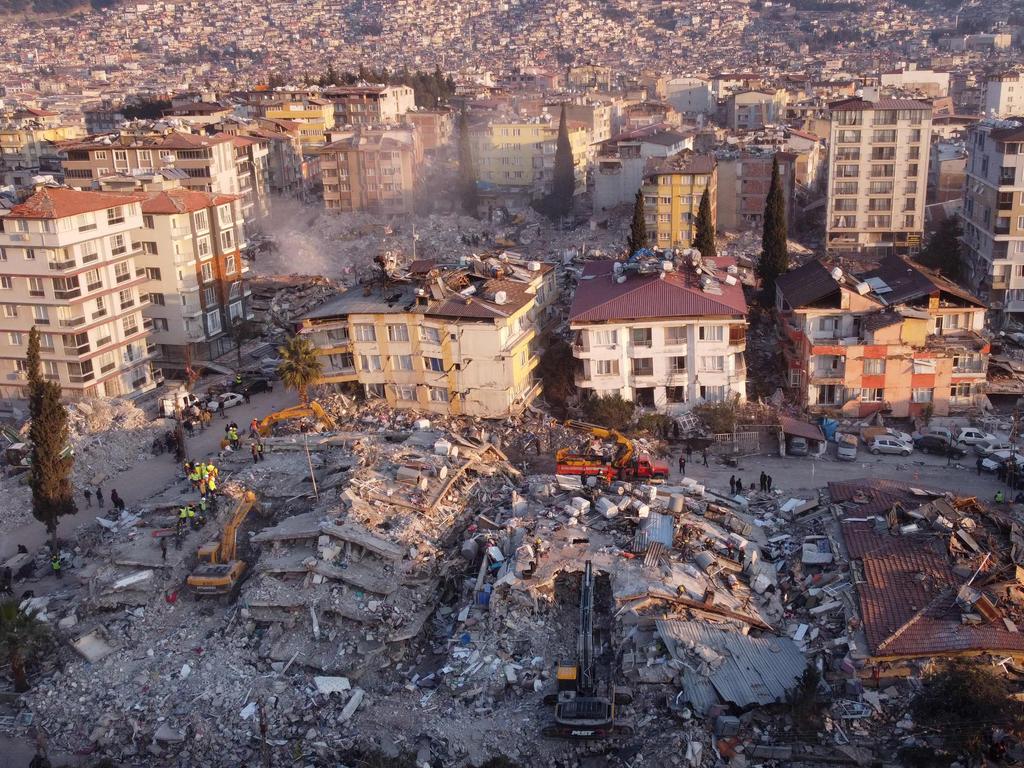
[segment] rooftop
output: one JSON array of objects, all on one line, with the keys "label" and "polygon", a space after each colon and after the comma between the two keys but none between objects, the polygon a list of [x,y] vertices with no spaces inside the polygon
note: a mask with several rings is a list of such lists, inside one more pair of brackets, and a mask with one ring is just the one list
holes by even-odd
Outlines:
[{"label": "rooftop", "polygon": [[23,202],[13,207],[8,217],[19,219],[59,219],[139,202],[144,198],[139,195],[130,195],[93,191],[85,191],[62,187],[43,187]]}]

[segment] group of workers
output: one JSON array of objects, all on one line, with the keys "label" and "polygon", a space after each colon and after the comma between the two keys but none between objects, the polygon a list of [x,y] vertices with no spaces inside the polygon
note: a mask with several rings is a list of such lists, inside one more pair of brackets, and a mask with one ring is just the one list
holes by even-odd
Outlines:
[{"label": "group of workers", "polygon": [[[183,466],[185,476],[194,490],[201,494],[198,502],[185,504],[179,508],[176,524],[176,547],[180,549],[182,545],[182,538],[187,529],[197,530],[205,525],[208,513],[216,510],[216,497],[218,485],[219,470],[212,462],[202,461],[197,462],[186,461]],[[163,550],[165,545],[161,542]]]}]

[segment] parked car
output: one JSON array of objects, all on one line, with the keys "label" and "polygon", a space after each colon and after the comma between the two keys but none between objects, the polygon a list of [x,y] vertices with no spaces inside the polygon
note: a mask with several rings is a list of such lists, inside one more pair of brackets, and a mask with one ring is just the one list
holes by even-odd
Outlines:
[{"label": "parked car", "polygon": [[243,379],[243,383],[239,390],[243,395],[247,394],[250,395],[263,392],[272,391],[273,387],[269,380],[265,378],[259,377],[260,378]]},{"label": "parked car", "polygon": [[221,395],[207,402],[206,407],[207,411],[216,412],[222,409],[226,409],[240,405],[244,402],[244,396],[235,392],[230,392]]},{"label": "parked car", "polygon": [[914,442],[915,447],[924,453],[948,456],[955,458],[961,458],[966,455],[967,451],[958,444],[952,445],[942,437],[935,435],[925,435],[917,438]]},{"label": "parked car", "polygon": [[995,436],[982,430],[972,427],[966,427],[959,430],[956,436],[956,442],[965,445],[972,446],[987,440],[994,440]]},{"label": "parked car", "polygon": [[856,460],[857,456],[858,440],[856,436],[851,434],[836,433],[836,452],[838,460],[851,461]]},{"label": "parked car", "polygon": [[909,433],[901,431],[891,427],[885,429],[887,435],[893,437],[906,443],[913,443],[913,438]]},{"label": "parked car", "polygon": [[952,432],[949,428],[941,427],[935,427],[925,426],[918,432],[916,436],[935,435],[945,438],[950,443],[954,442]]},{"label": "parked car", "polygon": [[981,441],[973,445],[975,453],[979,456],[985,457],[997,451],[1007,451],[1011,450],[1013,446],[1008,442],[1002,439],[993,436],[992,438]]},{"label": "parked car", "polygon": [[1019,464],[1024,464],[1024,455],[1015,452],[1011,449],[995,451],[982,460],[982,470],[989,472],[995,472],[1007,461],[1012,457]]},{"label": "parked car", "polygon": [[787,455],[794,456],[807,456],[809,452],[809,446],[808,442],[805,438],[797,436],[789,436],[787,439],[786,451]]},{"label": "parked car", "polygon": [[889,454],[897,454],[903,456],[909,456],[913,449],[913,444],[901,440],[891,436],[876,436],[872,441],[869,447],[869,452],[875,455],[884,453]]}]

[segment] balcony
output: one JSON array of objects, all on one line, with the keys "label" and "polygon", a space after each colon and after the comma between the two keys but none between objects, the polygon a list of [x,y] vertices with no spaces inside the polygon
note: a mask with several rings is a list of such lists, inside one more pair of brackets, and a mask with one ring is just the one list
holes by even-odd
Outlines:
[{"label": "balcony", "polygon": [[746,341],[746,326],[730,326],[729,329],[728,345],[745,345]]},{"label": "balcony", "polygon": [[821,367],[811,369],[809,376],[811,383],[842,383],[845,379],[845,366],[839,366],[834,368],[830,367]]},{"label": "balcony", "polygon": [[77,264],[76,260],[73,258],[60,261],[49,261],[48,266],[50,270],[57,271],[65,270],[74,268]]},{"label": "balcony", "polygon": [[62,327],[72,328],[83,324],[87,321],[85,316],[79,316],[71,318],[60,319],[58,324]]}]

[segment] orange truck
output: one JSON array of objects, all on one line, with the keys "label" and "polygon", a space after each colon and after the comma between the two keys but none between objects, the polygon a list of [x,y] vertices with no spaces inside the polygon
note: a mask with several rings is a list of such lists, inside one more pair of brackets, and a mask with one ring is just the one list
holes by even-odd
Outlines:
[{"label": "orange truck", "polygon": [[668,463],[653,460],[649,454],[638,452],[634,443],[619,431],[580,421],[570,420],[565,422],[566,427],[587,433],[599,439],[614,439],[616,444],[614,451],[588,450],[581,452],[566,448],[559,450],[556,455],[556,472],[560,475],[577,475],[583,477],[600,477],[605,484],[620,480],[632,481],[639,479],[654,483],[664,482],[670,476]]}]

